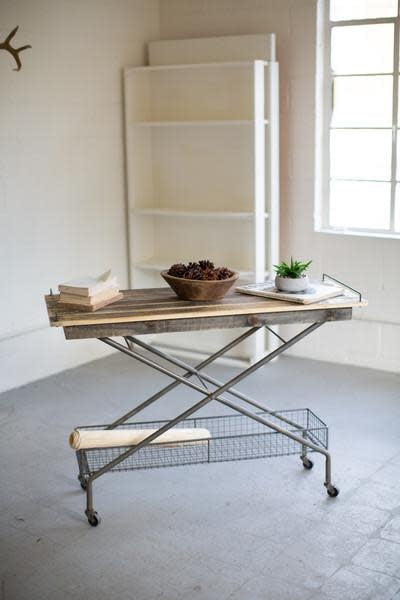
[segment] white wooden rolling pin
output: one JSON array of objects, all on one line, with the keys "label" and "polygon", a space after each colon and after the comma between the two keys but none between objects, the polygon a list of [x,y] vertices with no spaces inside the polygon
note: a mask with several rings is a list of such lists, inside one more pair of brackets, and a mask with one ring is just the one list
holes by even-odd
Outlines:
[{"label": "white wooden rolling pin", "polygon": [[[70,434],[69,439],[70,447],[75,450],[95,448],[100,448],[130,446],[136,445],[144,439],[156,431],[156,429],[126,429],[104,430],[81,430],[77,429]],[[150,443],[153,444],[167,443],[173,446],[179,445],[179,442],[192,442],[202,443],[197,440],[205,440],[211,437],[210,433],[207,429],[199,428],[189,428],[187,429],[172,429],[162,434]]]}]

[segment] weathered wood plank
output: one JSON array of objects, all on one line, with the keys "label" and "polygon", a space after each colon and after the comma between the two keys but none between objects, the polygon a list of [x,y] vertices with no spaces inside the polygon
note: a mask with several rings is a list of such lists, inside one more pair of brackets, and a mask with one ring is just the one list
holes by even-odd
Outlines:
[{"label": "weathered wood plank", "polygon": [[275,325],[282,324],[350,320],[352,316],[352,308],[339,308],[341,309],[297,311],[274,313],[267,313],[197,318],[144,321],[87,325],[65,326],[64,331],[67,340],[77,339],[121,336],[193,331],[216,329],[224,329],[264,325]]},{"label": "weathered wood plank", "polygon": [[348,308],[365,305],[365,301],[360,303],[353,297],[340,297],[316,304],[310,305],[302,305],[231,292],[223,300],[207,302],[196,302],[182,301],[168,288],[158,288],[154,289],[134,290],[123,290],[123,298],[119,301],[100,309],[94,313],[68,308],[58,303],[58,295],[50,295],[45,297],[51,326],[72,327],[86,325],[94,325],[118,323],[192,319],[201,319],[215,317],[275,313],[288,313],[307,312],[319,310],[332,310],[336,308]]}]

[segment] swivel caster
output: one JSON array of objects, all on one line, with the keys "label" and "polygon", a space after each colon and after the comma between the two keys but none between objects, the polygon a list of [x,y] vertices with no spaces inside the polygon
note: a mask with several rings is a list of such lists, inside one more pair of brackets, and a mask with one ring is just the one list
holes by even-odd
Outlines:
[{"label": "swivel caster", "polygon": [[86,491],[87,487],[87,483],[85,479],[79,475],[78,476],[78,480],[80,483],[81,488],[85,491]]},{"label": "swivel caster", "polygon": [[325,487],[327,487],[327,494],[331,497],[336,497],[338,496],[340,492],[339,488],[331,484]]},{"label": "swivel caster", "polygon": [[101,523],[101,519],[97,512],[96,511],[92,511],[90,512],[86,511],[85,510],[88,521],[88,522],[92,527],[96,527],[97,526]]},{"label": "swivel caster", "polygon": [[303,465],[303,467],[308,470],[310,470],[312,469],[314,465],[313,461],[312,461],[307,457],[303,457],[301,458]]}]

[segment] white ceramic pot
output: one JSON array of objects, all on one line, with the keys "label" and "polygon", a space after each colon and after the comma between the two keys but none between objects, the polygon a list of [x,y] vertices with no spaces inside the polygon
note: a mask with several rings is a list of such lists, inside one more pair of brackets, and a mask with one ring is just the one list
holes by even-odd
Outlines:
[{"label": "white ceramic pot", "polygon": [[293,278],[276,276],[275,281],[275,285],[278,290],[285,292],[292,292],[292,293],[305,291],[309,285],[309,277],[306,275],[303,276],[298,278]]}]

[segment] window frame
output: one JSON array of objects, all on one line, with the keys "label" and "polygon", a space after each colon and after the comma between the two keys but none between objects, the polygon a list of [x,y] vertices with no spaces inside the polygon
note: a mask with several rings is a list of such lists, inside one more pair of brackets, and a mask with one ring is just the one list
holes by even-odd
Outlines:
[{"label": "window frame", "polygon": [[[400,238],[400,232],[395,230],[396,185],[399,185],[398,202],[400,202],[400,172],[396,180],[397,156],[400,150],[397,146],[400,141],[399,99],[400,39],[400,0],[397,1],[397,16],[389,17],[330,21],[330,0],[318,0],[317,11],[317,45],[316,68],[316,117],[315,190],[315,231],[325,233],[375,237]],[[362,76],[393,75],[392,110],[392,122],[390,127],[331,127],[331,120],[333,105],[333,91],[335,77],[344,75],[334,75],[331,70],[331,34],[334,27],[382,24],[394,24],[393,72],[385,73],[363,73]],[[330,133],[331,129],[375,129],[391,131],[392,135],[391,173],[390,180],[382,180],[390,183],[390,229],[376,229],[352,227],[335,227],[329,224],[330,198]],[[358,181],[368,181],[363,178]]]}]

